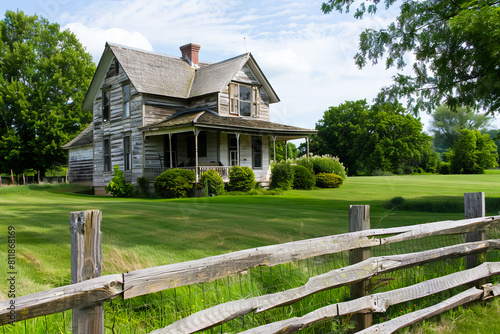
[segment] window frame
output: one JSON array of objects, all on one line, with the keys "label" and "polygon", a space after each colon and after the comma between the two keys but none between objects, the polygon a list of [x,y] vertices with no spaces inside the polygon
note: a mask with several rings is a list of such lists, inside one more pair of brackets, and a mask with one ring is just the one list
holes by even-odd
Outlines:
[{"label": "window frame", "polygon": [[131,149],[131,135],[127,135],[123,137],[123,147],[124,167],[124,171],[130,171],[132,168]]},{"label": "window frame", "polygon": [[112,168],[111,167],[111,143],[110,138],[104,138],[103,143],[103,169],[104,173],[111,172]]},{"label": "window frame", "polygon": [[[243,117],[255,118],[259,117],[259,110],[260,88],[256,85],[234,82],[229,83],[229,96],[230,102],[229,109],[229,113]],[[241,87],[250,88],[250,100],[245,100],[241,99]],[[242,102],[250,104],[250,115],[242,115],[241,110]]]},{"label": "window frame", "polygon": [[[252,136],[252,165],[253,169],[263,169],[263,137],[259,136]],[[260,161],[260,165],[256,165],[256,161]],[[261,142],[257,144],[257,140]],[[258,160],[257,158],[258,155]]]},{"label": "window frame", "polygon": [[[122,84],[122,106],[123,104],[122,112],[123,118],[130,118],[131,114],[130,104],[131,96],[131,91],[130,82],[127,82]],[[128,95],[125,94],[126,89],[124,88],[128,86],[127,92],[128,90]],[[127,99],[125,102],[125,97],[127,97]],[[127,112],[126,114],[126,110],[127,108]]]},{"label": "window frame", "polygon": [[110,89],[103,89],[102,92],[102,116],[103,122],[109,121],[110,119]]}]

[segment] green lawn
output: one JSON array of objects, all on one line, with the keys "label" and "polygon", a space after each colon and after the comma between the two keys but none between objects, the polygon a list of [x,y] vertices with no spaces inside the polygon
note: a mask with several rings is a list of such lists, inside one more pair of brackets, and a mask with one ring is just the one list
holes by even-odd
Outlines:
[{"label": "green lawn", "polygon": [[[169,200],[125,199],[92,196],[74,193],[78,188],[71,186],[0,187],[0,230],[7,235],[8,226],[14,226],[17,233],[16,245],[17,255],[17,294],[23,295],[70,283],[70,248],[69,215],[71,211],[98,209],[103,211],[102,235],[103,243],[104,274],[118,273],[139,268],[178,262],[254,247],[347,232],[349,204],[371,204],[371,227],[400,226],[442,220],[463,218],[462,210],[454,213],[402,211],[386,209],[385,204],[392,198],[400,195],[408,201],[417,200],[431,202],[445,201],[462,204],[463,193],[484,191],[490,205],[487,209],[487,215],[499,214],[500,204],[500,174],[478,175],[439,175],[372,177],[350,177],[340,189],[317,189],[309,191],[287,191],[281,196],[230,196]],[[1,279],[0,292],[5,300],[6,282]],[[7,259],[6,246],[0,248],[0,258]],[[1,262],[3,273],[7,272],[7,260]]]}]

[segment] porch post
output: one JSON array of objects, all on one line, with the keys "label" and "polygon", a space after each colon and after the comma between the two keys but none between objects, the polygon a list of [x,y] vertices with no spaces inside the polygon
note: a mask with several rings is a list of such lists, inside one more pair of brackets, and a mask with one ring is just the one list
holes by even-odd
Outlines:
[{"label": "porch post", "polygon": [[275,158],[273,159],[275,163],[277,162],[276,151],[276,136],[272,136],[273,140],[274,153],[273,157]]},{"label": "porch post", "polygon": [[167,134],[169,135],[169,147],[170,163],[170,167],[172,170],[173,166],[173,162],[172,157],[173,159],[172,150],[172,133]]},{"label": "porch post", "polygon": [[287,145],[288,143],[285,139],[285,161],[289,160],[288,159],[288,147]]},{"label": "porch post", "polygon": [[199,130],[197,129],[195,129],[195,180],[197,184],[199,179],[198,162],[198,140]]},{"label": "porch post", "polygon": [[309,134],[306,138],[307,146],[307,152],[306,150],[307,154],[307,162],[309,162],[309,158],[310,154],[309,149]]},{"label": "porch post", "polygon": [[238,133],[234,134],[236,135],[237,141],[237,165],[240,166],[240,134]]}]

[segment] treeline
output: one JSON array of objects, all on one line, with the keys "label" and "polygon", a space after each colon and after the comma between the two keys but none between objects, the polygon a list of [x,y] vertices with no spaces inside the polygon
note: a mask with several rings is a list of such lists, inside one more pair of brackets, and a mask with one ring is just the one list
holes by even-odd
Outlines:
[{"label": "treeline", "polygon": [[[316,125],[317,134],[310,139],[310,152],[319,155],[327,154],[339,157],[349,175],[375,175],[425,173],[483,173],[485,169],[498,166],[497,146],[488,134],[482,134],[477,128],[487,124],[489,119],[469,121],[450,130],[439,127],[439,122],[433,122],[434,137],[424,134],[421,120],[411,115],[398,103],[369,106],[364,99],[357,101],[348,101],[335,107],[330,107]],[[451,133],[447,146],[443,145],[436,149],[434,140],[443,138],[438,134]],[[447,111],[447,124],[459,122],[458,111]],[[469,112],[468,117],[485,117]]]}]

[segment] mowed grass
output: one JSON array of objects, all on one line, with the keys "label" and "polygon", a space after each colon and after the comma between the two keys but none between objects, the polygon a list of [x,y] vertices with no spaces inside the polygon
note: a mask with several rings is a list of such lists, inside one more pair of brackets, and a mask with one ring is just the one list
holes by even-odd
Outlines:
[{"label": "mowed grass", "polygon": [[[17,293],[23,295],[70,283],[70,247],[69,212],[99,208],[103,212],[102,233],[103,246],[104,274],[119,273],[135,269],[190,260],[255,247],[347,232],[349,204],[371,204],[371,227],[385,227],[407,225],[442,220],[463,218],[463,213],[434,213],[388,210],[384,206],[392,197],[401,196],[408,200],[422,198],[432,201],[449,201],[462,202],[463,193],[484,191],[487,197],[498,203],[500,196],[500,174],[479,175],[435,175],[379,177],[350,177],[340,189],[317,189],[309,191],[287,191],[281,196],[234,196],[169,200],[125,199],[93,196],[73,193],[75,186],[0,187],[0,230],[6,237],[8,226],[14,226],[16,230],[16,248],[18,276]],[[0,249],[0,256],[6,260],[7,242]],[[2,297],[6,299],[5,284],[2,279],[1,289]],[[488,215],[499,214],[496,205],[494,211],[486,209]],[[7,269],[7,260],[0,262],[4,273]]]},{"label": "mowed grass", "polygon": [[[119,273],[142,268],[185,261],[255,247],[348,232],[348,205],[365,204],[371,205],[371,224],[373,228],[409,225],[444,220],[463,218],[463,209],[453,213],[437,212],[402,211],[386,208],[386,204],[395,196],[403,196],[407,201],[455,203],[454,207],[459,207],[465,192],[485,192],[487,199],[487,215],[498,215],[500,207],[500,174],[491,173],[483,175],[438,175],[375,177],[350,177],[340,189],[316,189],[309,191],[288,191],[280,196],[230,196],[168,200],[126,199],[93,196],[76,193],[86,188],[64,185],[54,186],[0,187],[0,231],[6,238],[9,225],[16,228],[16,294],[20,296],[70,283],[70,249],[69,212],[99,208],[103,213],[102,231],[103,245],[103,274]],[[437,326],[456,328],[463,322],[453,321],[455,316],[473,318],[472,312],[447,313],[442,323],[428,322],[413,330],[429,333],[435,331]],[[0,249],[0,256],[5,259],[0,265],[3,272],[7,273],[7,241]],[[6,300],[7,280],[1,280],[0,297]],[[494,315],[498,314],[498,302],[488,312]],[[485,320],[478,316],[478,324]],[[450,318],[451,324],[445,325]]]}]

